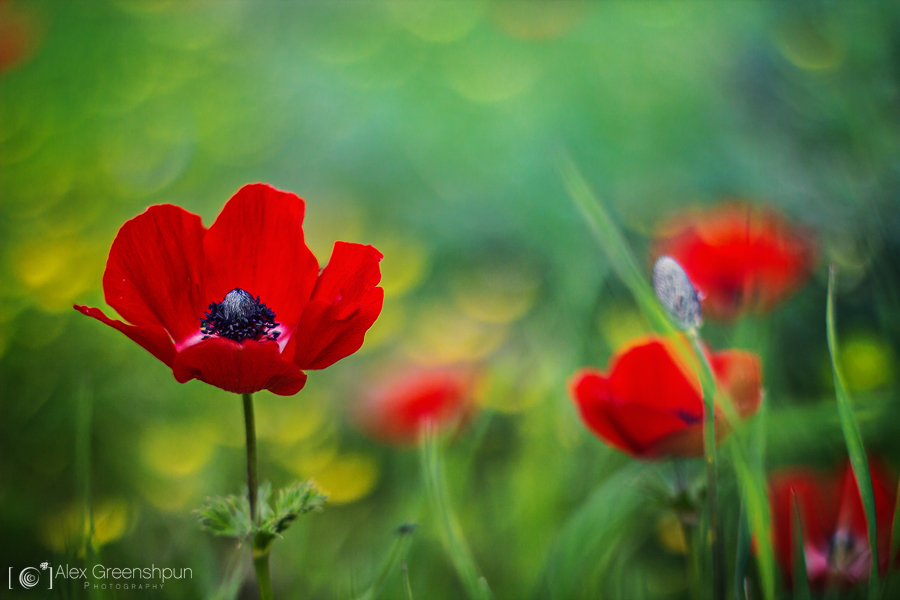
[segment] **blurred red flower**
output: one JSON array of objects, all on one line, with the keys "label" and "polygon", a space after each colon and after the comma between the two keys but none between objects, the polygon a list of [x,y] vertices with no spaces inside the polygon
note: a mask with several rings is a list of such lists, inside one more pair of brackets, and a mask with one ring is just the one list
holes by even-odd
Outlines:
[{"label": "blurred red flower", "polygon": [[[803,534],[803,545],[808,579],[813,589],[820,590],[829,585],[846,588],[868,578],[871,565],[867,528],[861,497],[851,466],[848,462],[835,473],[826,475],[803,469],[786,470],[771,476],[769,483],[769,493],[776,559],[789,580],[793,578],[793,524],[791,495],[795,496]],[[896,501],[896,478],[878,461],[870,459],[869,465],[875,499],[879,564],[882,573],[887,572],[893,513]]]},{"label": "blurred red flower", "polygon": [[24,63],[31,58],[38,44],[37,34],[34,20],[32,16],[15,8],[6,0],[0,0],[0,73]]},{"label": "blurred red flower", "polygon": [[445,429],[466,420],[472,407],[472,397],[476,379],[472,370],[457,368],[435,368],[414,370],[387,377],[370,392],[359,407],[357,416],[361,427],[372,437],[381,441],[398,444],[411,444],[417,441],[424,426],[430,424],[439,429]]},{"label": "blurred red flower", "polygon": [[305,208],[303,199],[263,184],[250,184],[240,189],[227,203],[209,230],[202,225],[200,217],[173,205],[155,205],[123,225],[112,245],[103,279],[105,299],[127,322],[109,319],[100,309],[74,306],[79,311],[117,329],[169,366],[180,383],[195,378],[230,392],[250,393],[265,389],[281,395],[296,394],[308,378],[302,369],[322,369],[359,349],[366,333],[381,311],[383,299],[378,262],[383,256],[374,247],[336,241],[329,264],[320,272],[318,262],[305,244],[302,226]]},{"label": "blurred red flower", "polygon": [[700,294],[705,316],[726,320],[734,319],[743,310],[768,310],[800,287],[806,280],[814,265],[815,251],[811,236],[790,225],[773,212],[754,208],[744,204],[732,203],[720,206],[703,213],[682,217],[663,225],[660,229],[653,256],[669,255],[681,265]]},{"label": "blurred red flower", "polygon": [[[607,375],[594,368],[584,368],[570,380],[570,394],[579,409],[582,420],[588,429],[606,443],[625,453],[638,458],[677,457],[692,457],[703,455],[702,421],[703,417],[703,401],[699,378],[682,365],[672,342],[658,338],[651,338],[632,345],[611,358]],[[729,350],[708,354],[713,371],[723,391],[728,394],[741,418],[751,415],[757,410],[761,397],[761,367],[758,357],[748,352]],[[728,431],[718,407],[716,413],[716,432],[719,439]]]}]

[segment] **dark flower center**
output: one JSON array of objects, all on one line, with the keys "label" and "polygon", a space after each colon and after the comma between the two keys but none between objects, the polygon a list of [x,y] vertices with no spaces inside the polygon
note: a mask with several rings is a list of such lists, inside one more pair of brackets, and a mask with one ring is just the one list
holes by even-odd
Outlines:
[{"label": "dark flower center", "polygon": [[[836,573],[847,574],[852,572],[855,566],[861,565],[860,561],[868,559],[869,555],[869,550],[867,541],[862,540],[847,531],[839,530],[832,537],[829,544],[828,560],[832,571]],[[863,565],[863,570],[868,566]]]},{"label": "dark flower center", "polygon": [[201,331],[206,339],[214,335],[227,338],[239,342],[248,339],[259,341],[268,340],[276,340],[281,332],[272,330],[280,324],[275,321],[275,313],[264,304],[257,295],[255,299],[246,290],[235,288],[226,294],[222,302],[210,304],[205,318],[201,319]]}]

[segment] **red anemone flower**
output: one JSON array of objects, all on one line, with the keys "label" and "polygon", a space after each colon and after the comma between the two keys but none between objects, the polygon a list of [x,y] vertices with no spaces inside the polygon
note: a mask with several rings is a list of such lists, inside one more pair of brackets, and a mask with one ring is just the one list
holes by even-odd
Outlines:
[{"label": "red anemone flower", "polygon": [[[614,356],[610,361],[607,375],[594,368],[584,368],[570,380],[570,394],[577,406],[585,426],[599,438],[614,448],[637,458],[690,457],[703,455],[702,421],[703,417],[703,400],[699,378],[682,364],[671,341],[651,337],[634,344]],[[708,354],[712,368],[722,389],[731,399],[739,416],[746,417],[756,412],[761,398],[761,369],[758,357],[748,352],[729,350]],[[723,437],[728,430],[717,407],[715,416],[717,437]]]},{"label": "red anemone flower", "polygon": [[402,445],[416,442],[424,426],[429,424],[439,429],[444,429],[464,421],[470,412],[475,377],[471,371],[466,369],[438,368],[432,369],[416,370],[387,377],[371,391],[360,406],[357,414],[361,427],[372,437],[381,441]]},{"label": "red anemone flower", "polygon": [[381,312],[383,297],[378,264],[383,255],[371,246],[336,241],[329,264],[320,273],[318,262],[303,240],[304,201],[292,193],[280,191],[262,183],[244,186],[228,201],[211,227],[206,230],[198,216],[172,205],[154,205],[122,226],[111,248],[103,280],[105,299],[127,322],[110,319],[99,309],[75,305],[76,309],[120,331],[170,367],[179,383],[197,379],[233,393],[250,393],[265,389],[280,395],[296,394],[308,379],[303,369],[323,369],[360,348],[367,330]]},{"label": "red anemone flower", "polygon": [[[789,581],[793,578],[793,528],[792,495],[798,508],[802,530],[804,555],[809,583],[812,588],[819,590],[830,585],[845,588],[867,579],[871,568],[871,560],[866,521],[861,496],[850,464],[846,463],[837,473],[825,475],[803,469],[786,470],[771,476],[769,483],[769,493],[776,558]],[[896,502],[896,478],[878,461],[869,459],[869,467],[874,491],[879,569],[885,574],[889,563],[889,549],[894,507]]]},{"label": "red anemone flower", "polygon": [[772,211],[757,210],[747,205],[734,203],[720,206],[701,214],[677,219],[662,226],[654,256],[669,255],[680,264],[701,296],[704,316],[730,321],[745,309],[767,310],[788,296],[804,283],[814,265],[815,250],[809,235],[791,226]]}]

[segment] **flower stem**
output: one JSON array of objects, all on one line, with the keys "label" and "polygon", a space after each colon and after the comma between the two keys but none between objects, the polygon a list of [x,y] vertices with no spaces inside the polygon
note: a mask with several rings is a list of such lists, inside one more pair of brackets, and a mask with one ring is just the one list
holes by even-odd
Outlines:
[{"label": "flower stem", "polygon": [[[242,394],[246,432],[247,464],[248,493],[251,517],[254,527],[258,527],[259,523],[258,491],[257,446],[255,428],[255,421],[252,394],[246,393]],[[268,545],[258,549],[254,539],[253,557],[261,600],[273,600],[269,568],[269,559],[270,549]]]},{"label": "flower stem", "polygon": [[711,366],[701,345],[699,336],[694,329],[689,338],[694,352],[704,372],[701,380],[704,408],[703,433],[707,483],[707,494],[709,525],[709,547],[712,563],[712,588],[714,600],[724,600],[726,594],[724,555],[722,551],[722,542],[718,520],[717,499],[717,470],[715,420],[715,380]]},{"label": "flower stem", "polygon": [[257,463],[257,450],[253,401],[252,394],[246,392],[243,396],[243,403],[246,432],[247,466],[248,490],[251,519],[255,526],[258,524],[258,486]]},{"label": "flower stem", "polygon": [[270,552],[268,550],[258,555],[254,551],[254,562],[256,570],[260,596],[260,600],[273,600],[272,585],[271,587],[269,564],[269,556]]}]

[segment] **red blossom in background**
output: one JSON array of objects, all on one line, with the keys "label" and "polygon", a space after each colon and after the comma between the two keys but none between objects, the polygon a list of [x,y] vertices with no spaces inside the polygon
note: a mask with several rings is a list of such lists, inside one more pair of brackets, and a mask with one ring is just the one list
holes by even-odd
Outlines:
[{"label": "red blossom in background", "polygon": [[[802,526],[804,555],[809,583],[813,589],[820,590],[830,585],[845,588],[867,579],[871,568],[871,562],[866,521],[861,498],[849,461],[836,473],[824,475],[805,469],[796,469],[783,471],[772,476],[769,482],[769,493],[776,558],[789,580],[793,577],[793,537],[792,494],[796,501]],[[869,464],[876,507],[877,541],[880,571],[886,573],[889,562],[889,550],[893,513],[896,501],[896,478],[878,461],[870,459]]]},{"label": "red blossom in background", "polygon": [[124,224],[112,245],[103,279],[106,302],[128,322],[110,319],[99,309],[75,305],[76,309],[122,332],[172,369],[179,383],[197,379],[233,393],[250,393],[265,389],[281,395],[295,394],[304,386],[307,377],[303,369],[322,369],[359,349],[366,333],[381,311],[383,299],[379,267],[382,254],[370,246],[336,241],[329,264],[320,272],[318,262],[305,243],[302,225],[306,204],[297,196],[260,183],[242,187],[226,204],[209,230],[202,225],[200,217],[173,205],[156,205]]},{"label": "red blossom in background", "polygon": [[789,224],[773,212],[754,208],[748,205],[734,203],[720,206],[706,212],[679,218],[661,226],[653,256],[669,255],[681,265],[700,294],[705,316],[722,320],[733,319],[745,310],[768,310],[799,288],[807,279],[814,265],[815,249],[810,236]]},{"label": "red blossom in background", "polygon": [[33,56],[38,45],[38,37],[35,25],[35,19],[27,13],[22,12],[11,6],[8,0],[0,0],[0,73],[25,63]]},{"label": "red blossom in background", "polygon": [[[570,394],[577,406],[585,426],[608,445],[637,458],[680,457],[695,457],[703,454],[702,424],[703,402],[699,379],[681,364],[671,342],[657,338],[651,338],[630,346],[611,358],[607,374],[593,368],[584,368],[570,380]],[[730,350],[707,354],[721,389],[733,400],[737,412],[742,418],[751,415],[757,410],[761,396],[761,369],[758,357],[748,352]],[[728,431],[717,408],[716,434],[720,438]]]},{"label": "red blossom in background", "polygon": [[446,429],[466,419],[472,407],[472,396],[476,378],[471,370],[443,368],[436,369],[413,370],[387,377],[370,392],[359,407],[357,415],[361,427],[372,437],[381,441],[398,444],[416,443],[424,426],[429,423],[439,429]]}]

